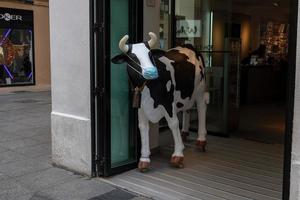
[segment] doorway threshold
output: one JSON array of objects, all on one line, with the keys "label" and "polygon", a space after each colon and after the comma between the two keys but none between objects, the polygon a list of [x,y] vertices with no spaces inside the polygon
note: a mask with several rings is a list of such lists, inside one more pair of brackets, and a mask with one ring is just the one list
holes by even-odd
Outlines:
[{"label": "doorway threshold", "polygon": [[151,169],[145,173],[141,173],[136,169],[106,179],[106,181],[119,187],[154,199],[167,200],[185,199],[198,200],[219,200],[223,199],[240,200],[253,199],[262,200],[281,199],[282,193],[283,161],[283,145],[279,144],[267,144],[236,138],[223,138],[212,136],[208,136],[208,142],[207,153],[199,152],[194,145],[194,141],[190,141],[186,143],[185,156],[185,167],[182,169],[175,169],[169,166],[169,160],[173,150],[172,146],[165,146],[161,147],[161,153],[153,156],[151,159]]}]

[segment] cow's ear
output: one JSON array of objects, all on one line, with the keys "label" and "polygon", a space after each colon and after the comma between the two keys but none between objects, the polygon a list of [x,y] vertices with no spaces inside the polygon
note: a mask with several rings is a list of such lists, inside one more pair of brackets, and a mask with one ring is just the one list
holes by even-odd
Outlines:
[{"label": "cow's ear", "polygon": [[156,57],[160,57],[164,56],[166,52],[164,50],[158,49],[153,49],[151,50],[150,51],[152,56]]},{"label": "cow's ear", "polygon": [[111,61],[112,63],[117,64],[121,64],[125,62],[127,57],[126,56],[125,54],[121,54],[119,55],[118,55],[112,58]]}]

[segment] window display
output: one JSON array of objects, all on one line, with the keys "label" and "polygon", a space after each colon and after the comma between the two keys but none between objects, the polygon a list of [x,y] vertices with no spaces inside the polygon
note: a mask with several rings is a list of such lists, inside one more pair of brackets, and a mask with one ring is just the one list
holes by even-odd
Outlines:
[{"label": "window display", "polygon": [[34,63],[33,28],[33,15],[32,11],[19,10],[3,8],[0,8],[0,86],[25,85],[34,84]]}]

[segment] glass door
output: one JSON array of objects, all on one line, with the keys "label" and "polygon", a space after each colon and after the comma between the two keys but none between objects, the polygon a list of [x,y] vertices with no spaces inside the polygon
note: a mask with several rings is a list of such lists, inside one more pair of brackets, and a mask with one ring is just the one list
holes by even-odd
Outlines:
[{"label": "glass door", "polygon": [[[111,157],[110,164],[112,168],[119,167],[129,163],[135,163],[137,158],[135,146],[135,139],[133,134],[134,130],[133,129],[135,124],[133,120],[134,111],[131,107],[130,101],[131,93],[128,83],[128,79],[126,67],[126,64],[117,65],[112,63],[111,62],[109,67],[110,73],[110,140],[110,144]],[[131,36],[129,25],[129,0],[110,0],[110,5],[110,57],[121,53],[119,46],[119,41],[123,36],[127,34]]]},{"label": "glass door", "polygon": [[96,112],[95,150],[96,164],[98,172],[101,176],[108,176],[128,170],[136,167],[138,159],[138,139],[137,112],[131,106],[131,91],[128,80],[126,65],[116,65],[111,62],[111,58],[121,53],[119,46],[119,41],[123,36],[128,34],[130,38],[129,42],[135,42],[140,39],[141,35],[140,29],[137,25],[137,19],[142,20],[136,16],[140,14],[137,8],[139,7],[138,1],[132,0],[121,0],[99,1],[95,1],[94,17],[96,18],[94,26],[96,34],[94,42],[96,43],[95,47],[96,69],[96,93],[98,94],[95,106]]},{"label": "glass door", "polygon": [[[220,1],[202,0],[192,0],[187,2],[186,0],[173,0],[174,5],[173,18],[173,46],[184,45],[189,44],[193,46],[197,52],[201,53],[204,58],[206,69],[206,83],[207,89],[210,93],[210,104],[208,105],[207,116],[207,128],[210,133],[214,133],[219,135],[228,136],[229,129],[231,129],[235,125],[233,121],[237,119],[229,118],[229,113],[232,117],[233,112],[230,106],[234,104],[235,107],[239,103],[236,102],[232,103],[233,97],[229,97],[229,92],[232,96],[237,94],[229,91],[231,88],[230,81],[238,85],[238,70],[230,70],[234,66],[230,64],[238,61],[238,53],[233,54],[232,51],[230,42],[235,41],[230,39],[231,35],[231,1],[229,0]],[[196,106],[192,109],[191,120],[191,127],[192,131],[197,131],[197,115]],[[229,71],[233,71],[229,75]],[[233,78],[234,71],[236,73]],[[238,90],[236,87],[234,91]]]},{"label": "glass door", "polygon": [[[105,175],[112,175],[136,167],[139,155],[138,152],[137,135],[138,137],[137,115],[136,110],[132,109],[131,99],[132,95],[128,80],[126,65],[127,64],[117,65],[107,61],[107,78],[107,87],[109,95],[109,100],[110,104],[107,110],[108,127],[106,132],[107,136],[106,142],[108,143],[107,148],[108,157],[106,165]],[[107,48],[109,48],[107,59],[110,59],[116,55],[122,53],[119,48],[119,41],[125,34],[130,36],[129,42],[133,43],[137,41],[138,30],[136,26],[138,2],[137,1],[131,0],[110,0],[108,4],[110,12],[109,16],[110,20],[109,25],[110,41]]]}]

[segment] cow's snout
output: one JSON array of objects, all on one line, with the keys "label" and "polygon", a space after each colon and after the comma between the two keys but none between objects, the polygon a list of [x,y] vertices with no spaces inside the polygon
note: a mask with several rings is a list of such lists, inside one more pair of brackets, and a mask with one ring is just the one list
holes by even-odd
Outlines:
[{"label": "cow's snout", "polygon": [[158,78],[158,72],[156,67],[150,67],[152,68],[148,68],[143,71],[143,76],[146,80],[150,80]]}]

